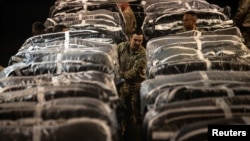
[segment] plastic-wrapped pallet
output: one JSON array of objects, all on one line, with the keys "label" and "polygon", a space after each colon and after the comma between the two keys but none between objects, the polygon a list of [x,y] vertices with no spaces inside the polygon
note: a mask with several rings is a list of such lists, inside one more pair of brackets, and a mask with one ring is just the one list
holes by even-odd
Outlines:
[{"label": "plastic-wrapped pallet", "polygon": [[147,67],[148,73],[148,77],[151,78],[155,77],[156,75],[165,74],[183,73],[198,70],[249,70],[249,49],[245,46],[240,38],[236,36],[228,35],[197,35],[195,36],[167,36],[151,39],[147,44],[147,58],[148,62]]},{"label": "plastic-wrapped pallet", "polygon": [[109,126],[105,120],[89,118],[82,117],[84,118],[75,118],[67,120],[60,120],[58,119],[54,120],[42,121],[38,119],[22,119],[15,121],[0,121],[0,139],[7,141],[21,140],[38,141],[36,140],[45,141],[66,141],[70,140],[79,141],[85,140],[92,141],[90,140],[101,141],[118,141],[117,135],[113,134],[113,129]]},{"label": "plastic-wrapped pallet", "polygon": [[[141,113],[144,114],[146,109],[147,110],[153,106],[157,106],[148,103],[154,103],[156,99],[160,99],[161,98],[156,98],[163,93],[165,87],[166,88],[171,88],[189,86],[207,87],[207,88],[220,85],[229,86],[233,85],[238,86],[249,86],[250,76],[249,71],[227,71],[220,70],[216,71],[195,71],[186,73],[169,75],[160,75],[153,79],[149,79],[142,82],[141,87],[140,93],[141,99]],[[153,100],[154,101],[149,101],[149,100]],[[162,98],[164,101],[163,97]]]},{"label": "plastic-wrapped pallet", "polygon": [[105,89],[110,89],[110,91],[114,97],[117,97],[117,91],[114,82],[114,78],[108,74],[97,71],[85,71],[83,72],[79,72],[65,73],[58,75],[49,74],[33,76],[23,76],[9,77],[0,79],[0,93],[14,91],[20,90],[33,87],[44,86],[56,86],[74,84],[92,84]]},{"label": "plastic-wrapped pallet", "polygon": [[17,102],[26,101],[30,101],[39,102],[37,103],[43,102],[54,99],[68,97],[89,97],[99,99],[103,101],[108,101],[114,96],[113,99],[115,99],[114,97],[117,97],[116,93],[115,96],[110,89],[107,89],[100,87],[100,85],[93,83],[81,83],[79,84],[72,84],[56,86],[42,86],[27,88],[20,90],[8,92],[1,93],[0,97],[1,101],[2,102],[6,103],[7,102],[11,102],[15,101]]},{"label": "plastic-wrapped pallet", "polygon": [[183,141],[183,140],[187,141],[191,141],[198,140],[202,141],[208,140],[208,125],[216,125],[220,126],[225,125],[225,126],[230,125],[249,125],[250,117],[246,116],[238,116],[240,117],[235,117],[227,119],[222,118],[222,119],[209,120],[200,122],[197,122],[186,126],[180,129],[175,136],[171,138],[171,141]]},{"label": "plastic-wrapped pallet", "polygon": [[249,96],[234,96],[236,97],[207,98],[185,101],[178,102],[170,104],[168,104],[158,108],[150,110],[146,115],[143,122],[144,127],[144,132],[147,136],[146,135],[147,140],[151,141],[158,140],[156,141],[165,140],[169,140],[177,133],[179,129],[190,124],[195,123],[199,121],[204,121],[214,119],[224,118],[225,119],[242,116],[250,116],[249,110],[250,110],[249,100]]},{"label": "plastic-wrapped pallet", "polygon": [[198,17],[197,24],[198,29],[205,31],[213,31],[219,29],[227,28],[233,26],[233,21],[229,19],[230,15],[230,8],[228,7],[222,8],[217,5],[209,3],[203,0],[181,0],[175,1],[172,0],[168,1],[146,1],[145,6],[144,4],[144,9],[146,16],[143,23],[142,28],[144,32],[146,40],[152,39],[153,38],[162,36],[176,33],[182,30],[182,17],[185,12],[191,10],[196,12]]},{"label": "plastic-wrapped pallet", "polygon": [[117,124],[115,111],[110,108],[109,104],[101,101],[97,99],[84,97],[79,97],[77,98],[65,98],[57,99],[42,103],[43,104],[39,104],[32,102],[14,102],[10,103],[0,104],[1,110],[0,116],[0,120],[9,120],[13,121],[26,118],[30,118],[46,120],[54,120],[58,119],[65,120],[75,118],[85,117],[105,120],[109,126],[110,126],[115,130],[117,130]]},{"label": "plastic-wrapped pallet", "polygon": [[120,26],[123,27],[124,22],[122,18],[118,12],[114,12],[104,9],[100,9],[92,11],[87,11],[81,10],[75,13],[60,13],[56,14],[53,18],[49,18],[45,21],[45,25],[47,25],[52,24],[49,26],[52,26],[54,22],[55,25],[60,24],[62,24],[68,27],[69,27],[76,24],[87,23],[88,20],[101,20],[105,23],[104,21],[109,22],[114,24],[114,27]]}]

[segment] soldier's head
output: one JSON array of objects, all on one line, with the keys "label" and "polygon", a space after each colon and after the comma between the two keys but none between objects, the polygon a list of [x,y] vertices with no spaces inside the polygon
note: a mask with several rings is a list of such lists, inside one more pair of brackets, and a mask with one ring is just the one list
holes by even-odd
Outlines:
[{"label": "soldier's head", "polygon": [[123,11],[127,9],[128,6],[129,8],[129,2],[126,0],[116,0],[118,4],[118,5],[121,9]]},{"label": "soldier's head", "polygon": [[39,21],[37,21],[33,23],[32,26],[32,36],[41,35],[39,34],[44,34],[45,32],[45,27],[43,23]]},{"label": "soldier's head", "polygon": [[192,11],[188,11],[184,13],[183,18],[183,25],[184,29],[188,31],[189,30],[195,30],[196,28],[197,15],[196,12]]},{"label": "soldier's head", "polygon": [[127,2],[121,2],[118,4],[122,11],[126,10],[127,7],[129,7],[129,3]]},{"label": "soldier's head", "polygon": [[143,40],[143,32],[142,31],[138,29],[139,30],[134,30],[130,36],[129,41],[130,39],[130,48],[132,51],[136,51],[142,44]]}]

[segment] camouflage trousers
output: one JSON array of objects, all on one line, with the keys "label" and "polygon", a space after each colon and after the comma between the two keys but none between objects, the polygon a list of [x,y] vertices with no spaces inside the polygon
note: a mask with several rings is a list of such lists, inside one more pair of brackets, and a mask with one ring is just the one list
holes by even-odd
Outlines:
[{"label": "camouflage trousers", "polygon": [[140,112],[140,84],[130,85],[124,83],[122,87],[121,87],[119,91],[120,93],[120,98],[122,105],[124,108],[123,126],[125,126],[125,128],[129,125],[134,125],[138,123],[141,119]]}]

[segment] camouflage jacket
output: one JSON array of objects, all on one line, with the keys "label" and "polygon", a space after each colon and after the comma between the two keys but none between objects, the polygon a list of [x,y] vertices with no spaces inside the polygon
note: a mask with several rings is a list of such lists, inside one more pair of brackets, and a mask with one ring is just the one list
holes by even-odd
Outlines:
[{"label": "camouflage jacket", "polygon": [[142,46],[140,46],[138,50],[135,52],[131,52],[129,46],[129,42],[123,42],[119,44],[117,49],[118,53],[118,57],[119,63],[120,66],[119,71],[122,77],[123,78],[125,79],[125,83],[131,84],[140,83],[144,80],[145,80],[146,74],[146,51],[144,47]]},{"label": "camouflage jacket", "polygon": [[239,26],[250,27],[250,0],[240,0],[239,3],[239,5],[236,13],[234,17],[234,19],[237,25]]},{"label": "camouflage jacket", "polygon": [[130,8],[132,7],[128,7],[122,12],[125,19],[125,32],[128,36],[129,35],[136,29],[137,24],[135,15],[132,9]]}]

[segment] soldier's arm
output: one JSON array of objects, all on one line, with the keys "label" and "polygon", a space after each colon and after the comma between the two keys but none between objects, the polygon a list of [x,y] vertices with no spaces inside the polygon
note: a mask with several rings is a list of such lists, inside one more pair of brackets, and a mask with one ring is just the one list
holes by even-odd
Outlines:
[{"label": "soldier's arm", "polygon": [[135,64],[134,64],[133,68],[125,72],[123,72],[123,78],[126,80],[135,79],[137,77],[145,78],[146,62],[146,56],[145,54],[141,54],[143,55],[139,55],[141,56],[136,59],[138,60],[135,60]]},{"label": "soldier's arm", "polygon": [[244,16],[248,10],[250,6],[250,0],[242,0],[242,2],[240,4],[234,17],[235,20],[243,18],[241,17]]}]

